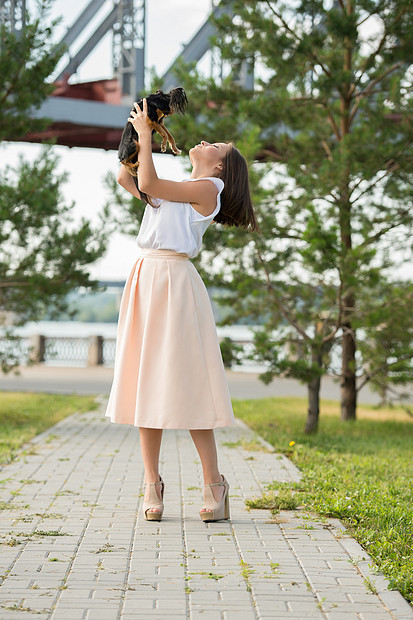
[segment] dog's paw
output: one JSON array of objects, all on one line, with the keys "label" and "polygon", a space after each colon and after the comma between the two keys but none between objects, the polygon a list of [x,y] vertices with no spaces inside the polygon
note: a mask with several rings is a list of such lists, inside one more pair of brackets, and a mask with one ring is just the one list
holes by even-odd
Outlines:
[{"label": "dog's paw", "polygon": [[162,153],[166,152],[167,148],[166,144],[164,144],[162,143],[160,147],[160,149]]},{"label": "dog's paw", "polygon": [[180,155],[181,154],[181,150],[180,150],[176,147],[172,149],[173,153],[177,155]]}]

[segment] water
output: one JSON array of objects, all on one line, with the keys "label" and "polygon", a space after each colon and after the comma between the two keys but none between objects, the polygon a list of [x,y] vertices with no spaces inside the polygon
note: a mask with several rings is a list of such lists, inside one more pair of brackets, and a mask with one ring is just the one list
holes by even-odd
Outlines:
[{"label": "water", "polygon": [[38,322],[30,322],[23,326],[15,329],[17,334],[24,337],[29,337],[33,335],[40,334],[49,337],[87,337],[95,335],[100,335],[106,338],[116,338],[117,323],[98,323],[71,321],[40,321]]},{"label": "water", "polygon": [[[108,323],[69,321],[40,321],[38,322],[30,322],[25,325],[16,329],[16,333],[24,337],[29,337],[36,334],[40,334],[49,337],[88,337],[94,335],[100,335],[106,338],[116,338],[117,323]],[[219,337],[223,337],[227,336],[235,340],[244,341],[242,340],[250,341],[252,338],[252,328],[241,325],[234,325],[221,327],[217,326],[217,332]]]},{"label": "water", "polygon": [[[116,338],[117,323],[99,323],[72,321],[40,321],[38,322],[30,322],[23,326],[15,329],[16,333],[24,338],[29,339],[31,336],[40,334],[47,337],[86,338],[90,336],[100,335],[105,339],[112,339]],[[217,332],[219,337],[228,337],[235,341],[246,343],[252,342],[252,328],[247,326],[237,325],[221,327],[217,326]],[[235,371],[252,372],[263,372],[267,367],[248,361],[245,365],[241,366],[234,365],[231,369]],[[86,359],[84,364],[74,363],[59,359],[44,362],[46,365],[55,366],[73,366],[86,365]],[[58,358],[63,356],[60,354],[58,341],[55,346]],[[251,346],[246,345],[249,351]]]}]

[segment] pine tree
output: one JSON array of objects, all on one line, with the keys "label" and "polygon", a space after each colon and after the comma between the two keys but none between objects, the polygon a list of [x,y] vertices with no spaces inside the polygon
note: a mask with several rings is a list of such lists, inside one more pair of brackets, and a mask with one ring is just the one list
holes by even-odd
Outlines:
[{"label": "pine tree", "polygon": [[[71,214],[73,206],[65,204],[60,189],[68,176],[55,172],[59,161],[51,146],[44,146],[35,160],[31,162],[22,157],[15,170],[6,164],[0,172],[0,323],[4,336],[0,349],[0,363],[3,371],[7,372],[23,361],[18,352],[19,340],[13,327],[41,318],[46,309],[55,319],[67,307],[66,298],[68,292],[80,286],[96,289],[98,283],[90,278],[87,267],[104,253],[106,231],[104,225],[94,229],[84,217],[77,225],[73,222]],[[32,19],[26,14],[26,24],[19,37],[14,34],[7,23],[1,24],[0,55],[0,139],[17,139],[31,131],[45,128],[48,120],[32,118],[31,113],[50,93],[54,86],[47,82],[63,51],[50,42],[55,22],[47,21],[50,1],[41,3],[38,18]]]},{"label": "pine tree", "polygon": [[400,402],[411,401],[411,385],[413,374],[413,285],[407,282],[399,281],[388,282],[384,278],[374,291],[365,290],[361,292],[360,304],[363,309],[363,317],[362,326],[363,336],[359,341],[359,347],[363,362],[363,373],[358,384],[358,390],[362,389],[369,382],[373,390],[379,393],[382,405],[389,405]]},{"label": "pine tree", "polygon": [[6,20],[8,16],[5,11],[0,18],[0,140],[11,140],[20,138],[30,132],[42,130],[49,124],[47,119],[41,119],[31,116],[30,112],[38,108],[55,87],[48,80],[65,50],[63,46],[53,44],[53,31],[60,20],[49,20],[49,14],[52,0],[41,0],[37,6],[36,15],[32,16],[26,12],[20,29],[17,33]]},{"label": "pine tree", "polygon": [[[256,88],[252,94],[230,85],[231,75],[221,84],[213,83],[209,92],[205,92],[203,107],[199,99],[200,82],[193,70],[186,80],[184,71],[177,72],[179,82],[184,81],[191,101],[195,99],[202,121],[200,129],[213,139],[226,139],[225,132],[214,138],[231,113],[230,134],[234,126],[243,128],[238,134],[242,139],[246,125],[259,128],[262,146],[259,154],[273,162],[272,194],[256,203],[263,231],[262,240],[254,239],[252,248],[243,233],[233,233],[238,240],[230,245],[232,251],[236,245],[243,259],[237,258],[239,289],[245,295],[250,281],[250,295],[262,295],[261,306],[272,309],[275,323],[279,325],[277,313],[293,328],[304,352],[303,362],[323,356],[323,351],[313,352],[313,341],[329,347],[339,338],[341,345],[341,415],[343,420],[355,419],[357,399],[356,375],[363,365],[356,355],[358,338],[362,337],[363,309],[360,305],[360,290],[375,290],[385,272],[403,259],[389,249],[407,245],[412,226],[412,95],[413,24],[408,0],[388,0],[378,3],[367,0],[340,0],[330,7],[317,0],[304,0],[289,8],[277,0],[257,1],[232,2],[235,16],[218,19],[217,47],[234,68],[246,61],[256,66]],[[298,305],[298,299],[307,300],[312,296],[310,309],[304,317]],[[172,119],[177,132],[184,130],[184,120]],[[273,359],[279,358],[279,339],[273,342]],[[191,136],[193,143],[199,136],[197,127]]]},{"label": "pine tree", "polygon": [[[317,430],[320,378],[331,367],[334,356],[340,355],[341,415],[343,420],[356,419],[357,376],[374,373],[381,361],[369,357],[363,344],[372,335],[372,326],[394,293],[379,286],[411,252],[408,239],[413,226],[412,193],[412,59],[413,22],[408,0],[385,0],[379,3],[368,0],[340,0],[330,7],[317,0],[301,0],[292,7],[275,0],[233,1],[234,17],[219,18],[216,44],[226,62],[223,80],[202,78],[193,66],[176,66],[176,83],[185,87],[190,103],[187,116],[168,119],[168,124],[186,152],[201,139],[233,141],[250,160],[253,198],[259,217],[261,235],[218,225],[210,226],[204,238],[204,247],[196,263],[207,284],[228,289],[233,312],[225,319],[263,323],[255,336],[256,357],[267,362],[270,370],[262,376],[265,381],[280,373],[301,379],[309,386],[309,414],[306,431]],[[243,63],[255,64],[255,90],[249,93],[235,84],[233,78]],[[371,303],[366,311],[366,291]],[[405,247],[404,257],[396,250]]]}]

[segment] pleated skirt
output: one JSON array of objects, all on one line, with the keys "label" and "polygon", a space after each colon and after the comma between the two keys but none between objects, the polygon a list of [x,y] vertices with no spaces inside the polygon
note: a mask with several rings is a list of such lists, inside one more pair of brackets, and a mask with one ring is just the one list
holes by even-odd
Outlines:
[{"label": "pleated skirt", "polygon": [[121,301],[118,320],[113,382],[105,415],[114,423],[161,429],[211,429],[235,424],[234,416],[210,300],[204,283],[195,267],[186,254],[179,254],[171,250],[139,249],[139,255],[126,282]]}]

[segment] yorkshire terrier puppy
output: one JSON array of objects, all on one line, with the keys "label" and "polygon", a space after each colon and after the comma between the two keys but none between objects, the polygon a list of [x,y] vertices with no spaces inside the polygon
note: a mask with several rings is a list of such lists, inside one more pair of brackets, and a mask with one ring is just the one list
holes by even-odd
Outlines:
[{"label": "yorkshire terrier puppy", "polygon": [[[172,90],[168,93],[163,93],[161,89],[147,96],[147,111],[152,129],[152,135],[155,131],[162,136],[161,151],[165,153],[168,141],[174,154],[180,154],[181,152],[177,147],[174,138],[164,125],[164,118],[175,113],[179,113],[184,114],[188,102],[186,94],[183,88],[179,87]],[[132,124],[128,121],[124,128],[118,150],[118,158],[134,178],[135,184],[139,191],[137,175],[139,146],[139,137]],[[143,102],[142,99],[138,102],[139,107],[143,110]],[[140,192],[142,199],[148,202],[146,195]]]}]

